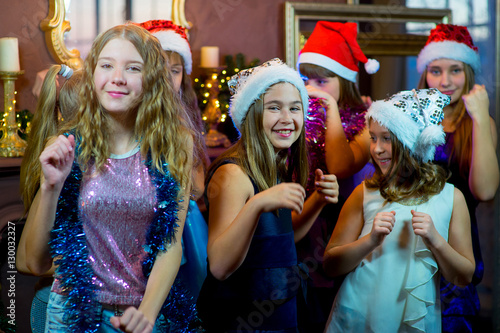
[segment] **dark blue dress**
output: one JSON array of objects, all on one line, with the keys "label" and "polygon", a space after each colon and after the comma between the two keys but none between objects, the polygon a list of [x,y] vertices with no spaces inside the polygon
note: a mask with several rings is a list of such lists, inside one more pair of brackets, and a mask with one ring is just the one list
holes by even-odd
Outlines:
[{"label": "dark blue dress", "polygon": [[[245,259],[239,268],[224,281],[217,280],[210,272],[210,262],[207,267],[207,277],[202,287],[198,301],[198,307],[199,315],[207,332],[297,332],[297,322],[296,296],[301,287],[301,274],[298,268],[291,217],[291,211],[287,209],[280,209],[277,214],[273,212],[263,213],[260,218],[256,230]],[[254,183],[255,194],[259,192]]]},{"label": "dark blue dress", "polygon": [[476,267],[471,284],[464,288],[458,287],[441,278],[442,332],[473,332],[474,328],[475,322],[479,313],[480,305],[476,289],[476,285],[480,283],[483,277],[484,267],[480,246],[478,228],[476,216],[476,209],[478,202],[474,197],[469,188],[468,180],[468,175],[464,176],[460,175],[458,163],[454,162],[448,163],[451,149],[453,147],[454,133],[446,133],[446,141],[445,145],[437,147],[435,158],[435,162],[443,166],[446,170],[451,171],[451,176],[448,182],[452,184],[464,194],[467,204],[470,216],[472,243]]}]

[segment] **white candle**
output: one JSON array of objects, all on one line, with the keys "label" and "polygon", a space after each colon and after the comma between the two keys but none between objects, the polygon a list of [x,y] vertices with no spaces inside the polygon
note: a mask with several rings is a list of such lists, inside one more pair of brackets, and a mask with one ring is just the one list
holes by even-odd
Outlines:
[{"label": "white candle", "polygon": [[201,66],[199,67],[206,68],[215,68],[219,67],[219,48],[216,46],[205,46],[201,48]]},{"label": "white candle", "polygon": [[19,55],[18,40],[17,38],[6,37],[4,38],[0,38],[0,71],[7,71],[16,72],[20,71]]}]

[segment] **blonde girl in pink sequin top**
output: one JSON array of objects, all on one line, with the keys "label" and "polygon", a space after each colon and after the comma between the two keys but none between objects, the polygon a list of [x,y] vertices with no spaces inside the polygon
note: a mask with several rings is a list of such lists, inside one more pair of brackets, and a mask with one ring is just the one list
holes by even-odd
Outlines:
[{"label": "blonde girl in pink sequin top", "polygon": [[[183,109],[166,70],[166,59],[158,41],[142,28],[131,24],[113,27],[97,37],[85,62],[82,88],[79,95],[81,105],[75,121],[62,132],[72,134],[59,136],[50,141],[40,157],[42,168],[41,185],[30,210],[27,222],[30,226],[26,244],[27,266],[34,274],[42,274],[51,267],[53,261],[49,244],[51,230],[60,213],[59,208],[68,198],[60,197],[60,193],[66,189],[66,181],[81,170],[80,191],[76,202],[65,205],[77,207],[77,222],[82,224],[87,238],[88,258],[84,258],[93,273],[92,282],[96,288],[96,297],[102,308],[102,316],[97,325],[98,331],[152,332],[155,322],[177,274],[182,254],[180,238],[182,233],[191,184],[193,128]],[[162,194],[151,180],[156,174],[158,178],[170,176],[179,189],[173,200],[178,227],[172,238],[156,256],[148,277],[142,276],[142,261],[151,249],[145,246],[147,226],[157,211],[171,206],[172,202],[158,202]],[[76,284],[72,290],[65,289],[68,277],[57,273],[49,305],[69,295],[80,287]],[[65,333],[69,328],[85,330],[49,313],[48,331]],[[106,309],[114,309],[115,316],[105,316]],[[82,303],[89,302],[83,297]]]}]

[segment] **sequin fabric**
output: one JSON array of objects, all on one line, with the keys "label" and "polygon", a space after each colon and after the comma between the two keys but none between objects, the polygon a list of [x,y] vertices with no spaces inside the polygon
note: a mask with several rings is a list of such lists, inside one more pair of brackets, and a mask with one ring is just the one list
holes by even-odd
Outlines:
[{"label": "sequin fabric", "polygon": [[[145,243],[146,233],[153,217],[156,204],[155,189],[151,181],[147,168],[144,164],[140,152],[136,152],[133,156],[122,158],[111,158],[106,166],[106,171],[91,177],[83,177],[79,202],[80,214],[87,240],[90,261],[94,274],[93,282],[97,289],[97,297],[99,302],[110,304],[140,305],[147,281],[142,271],[142,263],[148,254],[142,248]],[[94,174],[95,169],[91,168],[89,174]]]},{"label": "sequin fabric", "polygon": [[146,233],[153,218],[156,204],[155,189],[149,176],[148,170],[142,161],[141,153],[137,152],[132,156],[121,159],[109,159],[105,172],[95,177],[83,180],[80,198],[80,211],[87,239],[91,264],[95,275],[94,283],[98,286],[98,300],[103,303],[112,304],[118,304],[139,305],[145,290],[147,280],[142,271],[142,263],[147,254],[142,247],[145,243]]},{"label": "sequin fabric", "polygon": [[[305,125],[306,139],[309,154],[310,166],[310,174],[306,189],[308,195],[315,190],[314,181],[315,169],[327,170],[325,158],[325,146],[326,116],[327,110],[325,102],[319,98],[311,98],[309,101],[309,108],[307,112]],[[366,126],[365,120],[366,108],[362,107],[352,107],[346,106],[345,108],[339,109],[339,113],[347,140],[349,141],[353,140],[355,136],[364,130]]]},{"label": "sequin fabric", "polygon": [[420,129],[422,129],[430,125],[437,125],[441,123],[444,117],[443,108],[450,103],[450,97],[441,93],[435,87],[430,89],[426,89],[402,91],[384,100],[384,101],[394,105],[395,108],[409,115],[418,125]]},{"label": "sequin fabric", "polygon": [[478,48],[475,46],[467,28],[468,27],[448,24],[438,24],[435,28],[431,30],[429,37],[426,43],[426,45],[433,43],[447,41],[453,41],[464,44],[473,50],[478,52]]},{"label": "sequin fabric", "polygon": [[[68,332],[97,332],[100,325],[100,304],[96,298],[99,292],[93,268],[96,264],[95,257],[89,256],[89,248],[83,221],[80,194],[84,178],[76,159],[72,164],[72,169],[65,182],[60,195],[56,212],[56,217],[50,240],[51,253],[57,266],[56,273],[56,281],[53,286],[53,290],[65,295],[67,300],[64,306],[63,320],[67,327]],[[144,163],[155,192],[154,202],[158,203],[154,208],[154,217],[149,223],[145,236],[145,242],[142,247],[144,253],[141,265],[142,275],[149,277],[157,255],[168,250],[169,246],[175,241],[175,235],[178,224],[177,214],[179,209],[178,201],[179,185],[170,173],[167,162],[161,164],[161,172],[152,166],[151,153],[146,159],[135,165],[140,168],[132,170],[141,172],[142,182],[135,182],[142,188],[148,178],[145,174],[143,165]],[[191,333],[200,331],[198,318],[194,300],[178,278],[176,279],[165,302],[162,307],[161,312],[169,322],[168,326],[160,330],[183,333]],[[122,159],[138,154],[138,149],[128,154],[112,159]],[[79,141],[77,140],[75,155],[79,155]],[[134,268],[138,269],[134,258]]]},{"label": "sequin fabric", "polygon": [[258,72],[267,67],[274,66],[280,66],[285,64],[278,58],[274,58],[258,66],[243,70],[232,76],[228,83],[229,90],[232,95],[236,94],[236,92],[241,90],[241,89],[246,83],[248,78],[253,74]]}]

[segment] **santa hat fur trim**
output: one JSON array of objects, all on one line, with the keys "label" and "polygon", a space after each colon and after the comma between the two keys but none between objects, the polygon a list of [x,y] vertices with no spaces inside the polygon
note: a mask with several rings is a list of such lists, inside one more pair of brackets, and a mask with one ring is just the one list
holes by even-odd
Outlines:
[{"label": "santa hat fur trim", "polygon": [[441,41],[439,42],[433,42],[426,45],[419,54],[417,60],[417,69],[419,73],[423,73],[425,71],[428,64],[435,60],[444,58],[451,59],[463,62],[471,66],[475,73],[478,74],[481,72],[481,65],[479,55],[478,53],[465,44],[453,41]]},{"label": "santa hat fur trim", "polygon": [[303,63],[313,64],[319,66],[323,67],[329,70],[339,76],[343,77],[343,78],[352,82],[356,82],[357,72],[350,69],[346,67],[334,60],[324,55],[317,53],[306,52],[299,55],[298,64]]},{"label": "santa hat fur trim", "polygon": [[162,30],[160,31],[152,32],[153,35],[158,38],[160,42],[163,49],[167,51],[172,51],[180,54],[183,59],[186,72],[187,75],[190,75],[192,71],[192,57],[189,42],[173,30]]},{"label": "santa hat fur trim", "polygon": [[380,100],[372,103],[366,115],[367,122],[368,120],[373,119],[393,133],[404,146],[409,149],[413,149],[414,144],[416,141],[420,132],[420,129],[416,122],[412,120],[410,116],[400,111],[397,107],[382,100]]},{"label": "santa hat fur trim", "polygon": [[235,89],[235,93],[231,96],[230,115],[237,129],[241,131],[241,126],[245,119],[250,106],[266,92],[269,87],[277,83],[286,82],[290,83],[296,87],[299,91],[301,98],[304,116],[305,118],[308,107],[308,94],[303,81],[299,74],[294,70],[283,63],[278,59],[274,59],[264,64],[248,70],[250,75],[246,75],[244,70],[232,77],[228,84]]},{"label": "santa hat fur trim", "polygon": [[436,89],[424,89],[408,91],[402,91],[386,99],[373,102],[366,115],[367,123],[371,118],[392,132],[404,146],[410,150],[411,155],[424,162],[430,161],[434,159],[436,147],[445,143],[445,135],[441,122],[444,116],[443,109],[450,101],[450,97],[441,93]]}]

